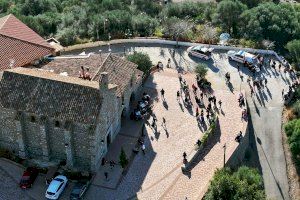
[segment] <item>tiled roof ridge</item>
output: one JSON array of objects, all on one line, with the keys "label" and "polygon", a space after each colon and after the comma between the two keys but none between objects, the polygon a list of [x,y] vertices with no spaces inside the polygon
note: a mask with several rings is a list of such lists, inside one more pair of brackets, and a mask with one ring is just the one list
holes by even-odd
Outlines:
[{"label": "tiled roof ridge", "polygon": [[24,42],[30,44],[37,46],[38,46],[49,49],[53,50],[55,49],[50,46],[41,45],[36,43],[31,42],[26,40],[23,40],[18,38],[12,37],[6,34],[0,33],[1,36],[2,34],[2,36],[10,38],[16,40]]},{"label": "tiled roof ridge", "polygon": [[[80,78],[73,77],[67,76],[63,76],[46,70],[32,69],[20,67],[18,67],[23,69],[22,70],[18,70],[18,68],[16,68],[4,71],[3,74],[16,74],[29,77],[38,78],[46,80],[55,81],[68,84],[78,85],[84,87],[93,88],[98,90],[98,82],[94,81],[81,80]],[[30,74],[29,72],[31,71],[37,74]],[[43,73],[47,73],[48,76],[46,78],[45,74],[41,74]],[[91,83],[89,84],[80,84],[82,83]],[[75,80],[76,78],[76,81],[72,81]],[[56,80],[55,78],[56,76]]]},{"label": "tiled roof ridge", "polygon": [[8,15],[3,17],[4,19],[5,17],[5,19],[1,25],[0,26],[0,31],[1,29],[5,24],[9,18],[10,18],[12,14],[10,14]]},{"label": "tiled roof ridge", "polygon": [[100,72],[102,67],[110,56],[111,54],[110,52],[103,61],[99,67],[99,69],[98,70],[92,78],[92,82],[95,78],[96,77],[99,75],[99,71]]}]

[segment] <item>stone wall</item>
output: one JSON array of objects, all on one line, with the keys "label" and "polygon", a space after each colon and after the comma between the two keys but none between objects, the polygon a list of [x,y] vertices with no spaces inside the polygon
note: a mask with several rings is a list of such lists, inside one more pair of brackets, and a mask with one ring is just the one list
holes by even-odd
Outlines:
[{"label": "stone wall", "polygon": [[11,110],[2,109],[1,111],[0,109],[0,147],[3,148],[7,149],[11,151],[18,152],[19,149],[18,144],[18,136],[17,131],[15,125],[15,120],[16,112]]},{"label": "stone wall", "polygon": [[73,125],[71,131],[71,146],[73,151],[74,165],[75,166],[80,169],[90,169],[91,167],[91,162],[92,150],[91,152],[92,144],[93,134],[90,126],[85,125],[78,123],[74,124]]},{"label": "stone wall", "polygon": [[[47,140],[48,138],[49,154],[50,160],[58,160],[56,161],[66,160],[65,147],[64,134],[64,130],[62,127],[56,127],[60,124],[55,124],[55,123],[58,123],[53,120],[47,120],[45,126],[46,126]],[[60,126],[62,126],[62,124],[61,123]]]}]

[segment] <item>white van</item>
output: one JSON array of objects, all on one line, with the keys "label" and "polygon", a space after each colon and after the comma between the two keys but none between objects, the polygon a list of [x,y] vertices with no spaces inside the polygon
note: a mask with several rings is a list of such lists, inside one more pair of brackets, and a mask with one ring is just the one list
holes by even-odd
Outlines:
[{"label": "white van", "polygon": [[188,54],[202,59],[207,60],[211,58],[211,54],[214,49],[215,48],[208,48],[204,46],[192,46],[187,49]]},{"label": "white van", "polygon": [[257,56],[241,50],[242,51],[235,51],[231,50],[227,52],[228,59],[231,60],[238,62],[243,64],[248,63],[248,64],[253,66],[256,72],[259,72],[260,70],[258,66],[257,67],[258,61]]}]

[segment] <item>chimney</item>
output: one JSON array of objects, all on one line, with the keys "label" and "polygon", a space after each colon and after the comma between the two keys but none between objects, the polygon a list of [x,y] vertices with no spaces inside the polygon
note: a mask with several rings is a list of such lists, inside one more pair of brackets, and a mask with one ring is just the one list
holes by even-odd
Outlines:
[{"label": "chimney", "polygon": [[100,88],[103,88],[108,89],[108,83],[109,85],[108,77],[108,73],[107,72],[103,72],[99,75],[101,75],[101,78],[99,84],[100,84]]}]

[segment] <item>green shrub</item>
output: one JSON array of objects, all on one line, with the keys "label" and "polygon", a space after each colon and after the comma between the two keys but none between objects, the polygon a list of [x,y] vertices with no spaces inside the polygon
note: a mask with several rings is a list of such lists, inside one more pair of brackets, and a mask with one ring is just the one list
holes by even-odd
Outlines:
[{"label": "green shrub", "polygon": [[290,147],[290,149],[292,153],[294,158],[299,162],[300,150],[300,119],[295,119],[291,121],[290,121],[286,124],[284,126],[285,131],[288,138],[288,142]]},{"label": "green shrub", "polygon": [[132,54],[127,56],[127,60],[128,60],[138,65],[138,69],[144,72],[144,73],[148,73],[153,65],[148,54],[140,52],[135,52]]},{"label": "green shrub", "polygon": [[201,63],[199,64],[195,67],[195,72],[199,77],[204,79],[207,74],[208,71],[207,66],[206,64]]},{"label": "green shrub", "polygon": [[205,195],[204,200],[226,199],[239,200],[237,199],[258,200],[262,200],[266,199],[266,197],[263,188],[263,180],[262,178],[256,169],[252,169],[247,167],[240,167],[237,172],[232,172],[229,168],[225,168],[217,170],[210,184],[208,191]]},{"label": "green shrub", "polygon": [[299,119],[300,117],[300,100],[297,100],[294,104],[293,102],[292,108],[294,116],[295,114]]}]

